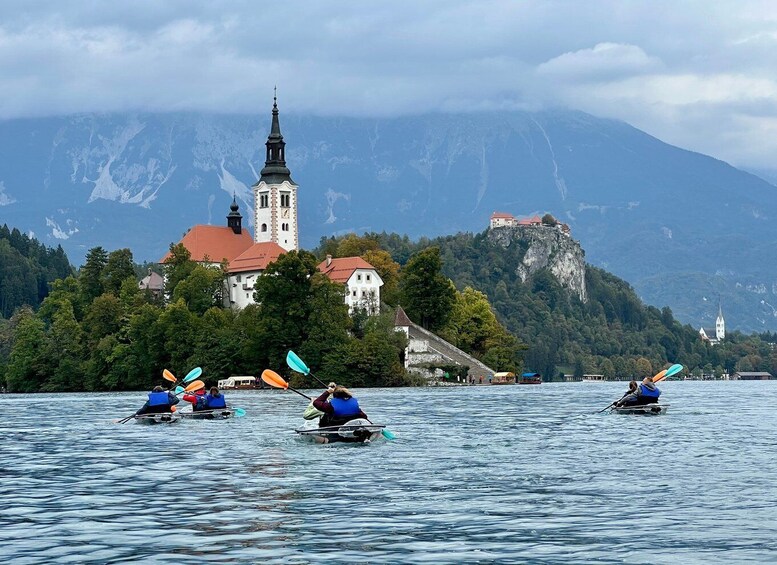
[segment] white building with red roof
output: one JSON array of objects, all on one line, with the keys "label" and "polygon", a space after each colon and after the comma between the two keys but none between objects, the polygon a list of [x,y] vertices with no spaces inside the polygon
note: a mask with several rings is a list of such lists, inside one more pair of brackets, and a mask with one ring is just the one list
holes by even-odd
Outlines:
[{"label": "white building with red roof", "polygon": [[491,215],[490,222],[490,228],[505,227],[511,227],[516,225],[516,218],[512,214],[500,212],[495,212]]},{"label": "white building with red roof", "polygon": [[371,315],[378,314],[380,310],[380,288],[384,283],[373,266],[360,257],[349,257],[333,259],[330,254],[327,258],[318,265],[318,270],[327,276],[330,280],[344,284],[347,291],[345,301],[351,314],[356,308],[363,308]]},{"label": "white building with red roof", "polygon": [[244,308],[248,305],[255,303],[253,296],[255,282],[263,273],[269,264],[279,258],[286,250],[274,242],[261,242],[254,244],[241,254],[229,262],[227,285],[227,292],[225,298],[233,308]]}]

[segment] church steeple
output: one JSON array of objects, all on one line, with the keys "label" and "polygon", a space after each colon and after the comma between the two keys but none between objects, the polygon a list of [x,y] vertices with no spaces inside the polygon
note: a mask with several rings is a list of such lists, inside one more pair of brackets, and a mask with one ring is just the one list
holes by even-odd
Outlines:
[{"label": "church steeple", "polygon": [[232,229],[235,234],[241,234],[242,228],[242,216],[239,212],[239,207],[236,201],[236,197],[233,193],[233,201],[230,207],[230,212],[227,216],[227,226]]},{"label": "church steeple", "polygon": [[290,176],[290,172],[286,165],[285,158],[285,144],[280,130],[279,119],[279,113],[277,105],[277,96],[274,95],[271,130],[266,143],[266,160],[265,165],[261,172],[260,181],[264,181],[269,184],[278,184],[284,181],[288,181],[293,183]]}]

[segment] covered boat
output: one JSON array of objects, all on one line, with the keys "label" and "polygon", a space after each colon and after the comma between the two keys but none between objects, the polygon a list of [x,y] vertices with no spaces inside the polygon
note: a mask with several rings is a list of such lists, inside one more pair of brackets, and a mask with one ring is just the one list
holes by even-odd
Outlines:
[{"label": "covered boat", "polygon": [[492,376],[491,384],[499,385],[506,384],[515,384],[515,374],[512,372],[497,372]]},{"label": "covered boat", "polygon": [[180,413],[180,417],[197,420],[215,420],[213,419],[219,420],[231,418],[235,415],[234,409],[228,407],[221,409],[205,410],[190,412],[184,412]]},{"label": "covered boat", "polygon": [[523,385],[530,384],[542,384],[542,379],[540,374],[535,372],[526,372],[522,374],[518,383]]},{"label": "covered boat", "polygon": [[299,429],[294,431],[303,439],[320,443],[335,443],[339,442],[348,443],[369,443],[381,437],[385,425],[373,424],[365,419],[356,419],[348,421],[345,425]]},{"label": "covered boat", "polygon": [[658,415],[665,414],[669,406],[668,404],[664,404],[652,403],[653,404],[638,405],[614,407],[612,408],[612,412],[622,414],[653,415]]},{"label": "covered boat", "polygon": [[164,413],[150,414],[136,415],[134,416],[136,423],[148,425],[159,424],[170,424],[175,423],[181,420],[180,414],[176,412],[174,413]]},{"label": "covered boat", "polygon": [[252,376],[232,376],[226,379],[222,379],[218,381],[218,388],[223,390],[238,389],[256,389],[256,378]]}]

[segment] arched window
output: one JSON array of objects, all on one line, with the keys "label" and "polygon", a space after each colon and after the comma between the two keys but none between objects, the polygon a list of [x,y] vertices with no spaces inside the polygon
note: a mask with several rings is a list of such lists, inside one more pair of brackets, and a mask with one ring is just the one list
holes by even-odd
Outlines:
[{"label": "arched window", "polygon": [[267,230],[267,224],[265,223],[264,222],[261,226],[261,232],[266,232]]}]

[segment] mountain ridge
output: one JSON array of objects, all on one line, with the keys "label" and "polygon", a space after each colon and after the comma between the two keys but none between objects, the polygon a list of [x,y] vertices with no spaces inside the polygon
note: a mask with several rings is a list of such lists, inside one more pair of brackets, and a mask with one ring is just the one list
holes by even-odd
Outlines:
[{"label": "mountain ridge", "polygon": [[[300,234],[303,247],[314,248],[320,237],[350,231],[393,231],[417,237],[486,229],[492,211],[507,211],[517,216],[548,212],[571,225],[574,237],[582,242],[588,261],[628,280],[648,303],[672,308],[679,319],[700,326],[718,311],[709,307],[709,288],[720,289],[728,326],[749,331],[777,330],[777,267],[777,228],[770,225],[777,203],[777,187],[715,158],[672,146],[621,121],[597,118],[579,111],[444,113],[392,118],[335,118],[286,115],[281,107],[281,129],[287,144],[287,161],[300,192]],[[156,260],[192,225],[203,223],[223,224],[233,193],[238,197],[245,224],[251,229],[252,186],[264,161],[264,143],[270,127],[269,111],[260,115],[181,113],[159,114],[89,114],[85,115],[0,121],[0,152],[8,157],[0,163],[0,215],[50,245],[61,244],[77,264],[91,246],[130,247],[138,260]]]}]

